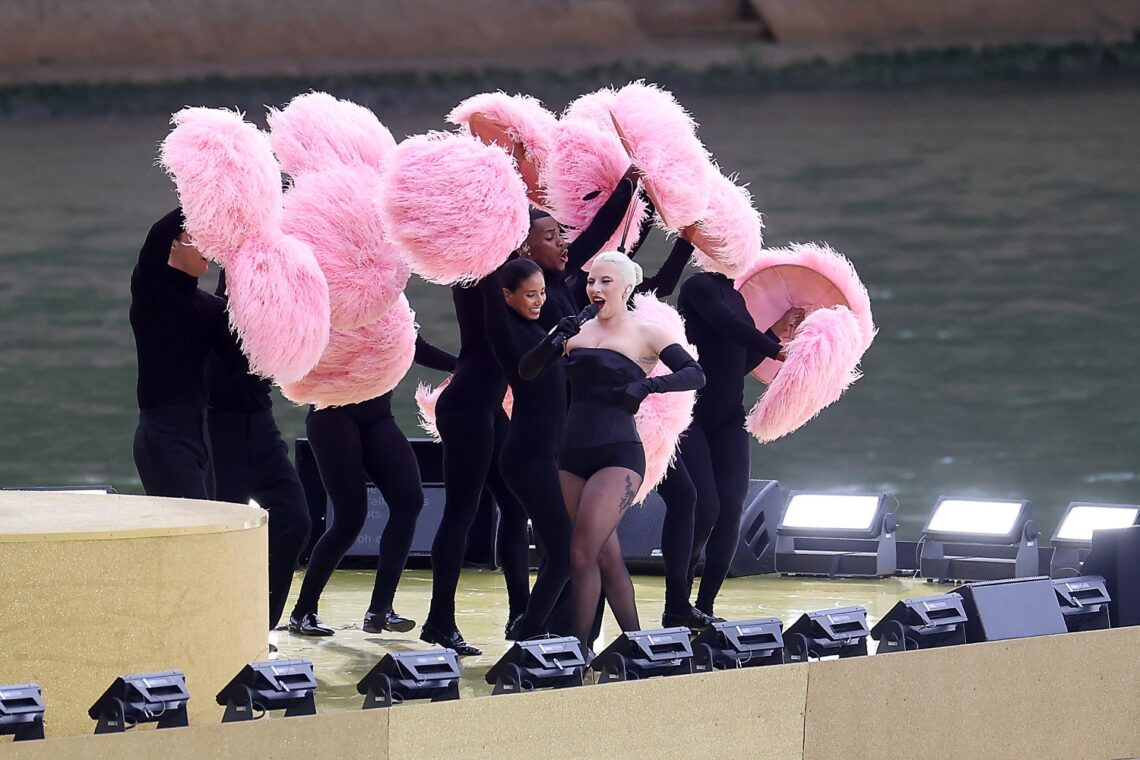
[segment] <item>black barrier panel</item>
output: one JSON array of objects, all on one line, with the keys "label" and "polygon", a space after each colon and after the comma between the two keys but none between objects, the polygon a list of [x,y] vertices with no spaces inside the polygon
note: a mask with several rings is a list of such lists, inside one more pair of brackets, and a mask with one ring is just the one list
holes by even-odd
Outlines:
[{"label": "black barrier panel", "polygon": [[1140,525],[1118,529],[1093,531],[1092,547],[1081,568],[1081,575],[1094,575],[1103,577],[1110,598],[1109,611],[1112,627],[1119,627],[1140,625]]}]

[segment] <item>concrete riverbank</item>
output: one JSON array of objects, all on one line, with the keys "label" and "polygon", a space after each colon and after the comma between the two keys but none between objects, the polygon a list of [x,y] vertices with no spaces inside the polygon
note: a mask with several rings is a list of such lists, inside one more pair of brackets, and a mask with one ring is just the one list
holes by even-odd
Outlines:
[{"label": "concrete riverbank", "polygon": [[963,46],[1110,44],[1133,40],[1140,29],[1140,5],[1132,0],[951,0],[920,2],[916,0],[603,0],[395,0],[365,4],[341,0],[250,0],[236,4],[209,1],[189,4],[170,0],[8,0],[0,25],[0,85],[172,81],[210,77],[242,78],[413,72],[419,74],[494,69],[565,72],[632,61],[696,70],[747,63],[773,69],[811,60],[842,61],[857,53]]}]

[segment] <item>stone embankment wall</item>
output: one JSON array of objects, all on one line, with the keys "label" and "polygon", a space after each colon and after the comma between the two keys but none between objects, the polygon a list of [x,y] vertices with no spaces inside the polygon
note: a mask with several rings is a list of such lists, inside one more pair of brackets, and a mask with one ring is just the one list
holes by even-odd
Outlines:
[{"label": "stone embankment wall", "polygon": [[644,56],[700,60],[694,50],[713,48],[797,49],[832,57],[862,50],[1021,42],[1117,41],[1132,38],[1140,27],[1140,3],[1135,0],[370,0],[241,0],[5,0],[0,15],[0,83],[99,81],[158,81],[215,75],[238,76],[437,69],[457,70],[496,66],[565,69]]}]

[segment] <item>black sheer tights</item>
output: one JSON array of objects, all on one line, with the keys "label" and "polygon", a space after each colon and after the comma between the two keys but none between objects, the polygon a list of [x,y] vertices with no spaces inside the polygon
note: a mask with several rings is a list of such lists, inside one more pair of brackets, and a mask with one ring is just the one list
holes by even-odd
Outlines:
[{"label": "black sheer tights", "polygon": [[622,556],[616,528],[642,482],[640,474],[626,468],[609,467],[601,469],[585,479],[564,471],[559,473],[564,498],[573,523],[570,548],[573,631],[580,641],[588,642],[594,624],[599,596],[603,590],[620,628],[624,631],[639,630],[639,625],[633,585]]}]

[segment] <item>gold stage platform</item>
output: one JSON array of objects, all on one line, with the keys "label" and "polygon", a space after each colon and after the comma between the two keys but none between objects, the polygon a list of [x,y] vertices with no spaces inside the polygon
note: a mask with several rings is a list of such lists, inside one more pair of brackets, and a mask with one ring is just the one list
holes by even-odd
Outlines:
[{"label": "gold stage platform", "polygon": [[[281,658],[311,658],[318,678],[318,715],[222,725],[213,696],[245,662],[266,658],[265,515],[250,508],[174,500],[30,493],[0,495],[0,563],[8,586],[0,604],[1,619],[21,624],[0,628],[0,683],[38,681],[44,688],[48,740],[0,745],[4,760],[147,758],[453,758],[690,758],[699,755],[828,760],[835,758],[1119,759],[1140,755],[1140,628],[1060,635],[904,653],[684,676],[509,696],[491,696],[483,675],[510,645],[501,638],[507,610],[501,574],[467,569],[460,580],[457,613],[461,629],[486,655],[464,659],[460,701],[364,711],[354,685],[386,652],[426,648],[412,633],[377,636],[359,630],[374,576],[369,571],[338,571],[321,600],[321,615],[338,633],[324,640],[274,633]],[[835,606],[865,605],[872,624],[900,599],[943,592],[948,588],[909,578],[833,581],[762,576],[727,580],[717,611],[731,620],[775,615],[789,625],[803,612]],[[148,724],[121,735],[89,736],[94,727],[85,710],[117,674],[173,668],[187,670],[192,726],[158,731]],[[422,621],[430,598],[430,572],[405,572],[396,601],[399,612]],[[662,577],[635,576],[643,627],[658,625],[663,599]],[[602,645],[618,631],[607,616]]]},{"label": "gold stage platform", "polygon": [[191,724],[218,722],[222,711],[212,698],[245,663],[267,656],[267,524],[265,511],[233,504],[119,495],[0,491],[0,684],[38,682],[46,704],[45,725],[47,735],[90,734],[95,726],[86,711],[118,675],[176,669],[186,672]]}]

